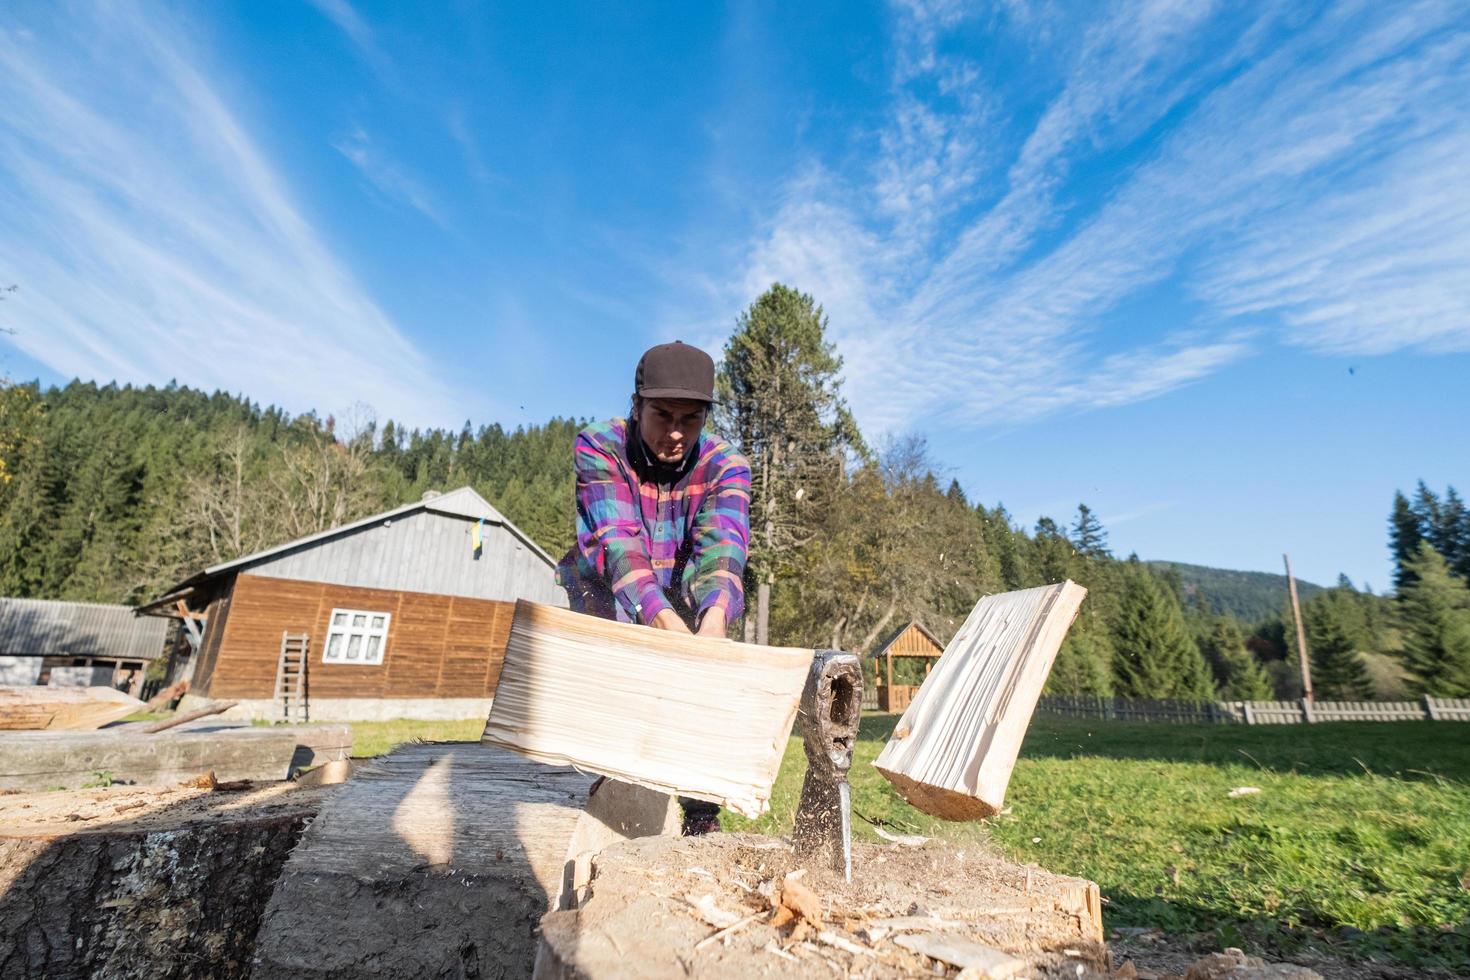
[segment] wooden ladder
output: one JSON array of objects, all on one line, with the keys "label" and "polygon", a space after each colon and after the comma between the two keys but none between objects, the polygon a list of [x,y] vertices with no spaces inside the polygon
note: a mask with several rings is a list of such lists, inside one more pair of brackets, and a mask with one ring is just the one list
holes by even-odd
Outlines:
[{"label": "wooden ladder", "polygon": [[279,704],[281,712],[280,719],[290,723],[304,723],[308,721],[308,697],[307,686],[309,634],[293,634],[283,630],[275,687],[274,700]]}]

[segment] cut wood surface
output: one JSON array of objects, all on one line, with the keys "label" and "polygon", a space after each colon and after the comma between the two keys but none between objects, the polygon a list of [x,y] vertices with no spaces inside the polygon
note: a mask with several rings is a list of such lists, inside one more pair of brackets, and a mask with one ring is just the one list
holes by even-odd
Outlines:
[{"label": "cut wood surface", "polygon": [[978,819],[999,812],[1014,765],[1042,689],[1058,651],[1087,591],[1071,581],[982,598],[946,648],[874,764],[907,802],[926,813],[952,820]]},{"label": "cut wood surface", "polygon": [[571,768],[544,765],[492,745],[462,744],[409,745],[363,765],[332,797],[288,861],[263,919],[255,950],[255,977],[281,978],[387,976],[522,977],[530,975],[537,947],[536,924],[548,910],[571,906],[577,876],[607,841],[677,830],[677,804],[669,797],[606,780],[592,792],[594,777]]},{"label": "cut wood surface", "polygon": [[503,668],[484,737],[486,743],[503,746],[546,763],[567,764],[659,790],[714,802],[754,818],[765,811],[812,660],[812,650],[771,647],[698,637],[608,621],[521,600],[511,627]]},{"label": "cut wood surface", "polygon": [[297,768],[349,757],[352,733],[348,725],[182,728],[144,737],[134,734],[135,726],[96,732],[12,732],[0,734],[0,789],[17,790],[76,789],[90,783],[105,782],[162,785],[193,777],[212,769],[218,781],[272,781],[285,779]]},{"label": "cut wood surface", "polygon": [[80,687],[55,687],[44,685],[26,686],[0,686],[0,730],[93,730],[146,708],[144,702],[125,693],[106,686]]}]

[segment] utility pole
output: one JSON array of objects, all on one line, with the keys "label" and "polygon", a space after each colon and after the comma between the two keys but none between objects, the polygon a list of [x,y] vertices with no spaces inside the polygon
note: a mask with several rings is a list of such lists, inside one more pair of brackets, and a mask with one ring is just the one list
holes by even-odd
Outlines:
[{"label": "utility pole", "polygon": [[1303,687],[1303,699],[1309,702],[1313,701],[1309,657],[1297,589],[1291,566],[1289,556],[1283,554],[1290,598],[1294,618]]}]

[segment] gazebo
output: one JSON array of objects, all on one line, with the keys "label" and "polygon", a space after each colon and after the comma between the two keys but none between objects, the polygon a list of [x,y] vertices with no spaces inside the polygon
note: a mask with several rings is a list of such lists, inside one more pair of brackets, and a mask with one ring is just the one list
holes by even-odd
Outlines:
[{"label": "gazebo", "polygon": [[894,683],[894,658],[915,658],[926,659],[925,676],[945,649],[931,631],[917,621],[911,621],[893,634],[882,644],[874,656],[883,661],[879,679],[878,706],[880,710],[891,712],[903,711],[908,707],[918,689],[918,685]]}]

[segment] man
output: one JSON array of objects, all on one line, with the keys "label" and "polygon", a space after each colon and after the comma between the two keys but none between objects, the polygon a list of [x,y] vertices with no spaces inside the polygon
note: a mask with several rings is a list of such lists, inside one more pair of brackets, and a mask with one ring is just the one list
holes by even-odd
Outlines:
[{"label": "man", "polygon": [[[588,426],[576,438],[574,460],[576,479],[576,543],[558,565],[558,580],[567,590],[572,609],[601,617],[719,638],[744,611],[743,576],[749,540],[750,466],[729,442],[703,431],[714,396],[714,363],[707,353],[677,341],[650,348],[637,363],[631,417]],[[702,833],[717,828],[718,806],[685,799],[685,833]]]}]

